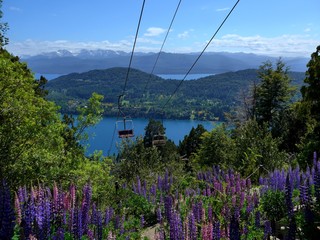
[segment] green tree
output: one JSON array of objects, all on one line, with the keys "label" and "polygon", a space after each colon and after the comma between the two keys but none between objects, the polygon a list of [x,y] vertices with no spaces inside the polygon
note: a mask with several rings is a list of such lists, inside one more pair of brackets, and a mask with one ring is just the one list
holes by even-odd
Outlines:
[{"label": "green tree", "polygon": [[258,177],[262,174],[267,174],[267,171],[272,171],[277,168],[281,168],[286,162],[287,156],[285,152],[279,150],[280,139],[273,138],[271,132],[269,131],[266,123],[261,126],[254,120],[250,120],[233,130],[232,136],[234,140],[235,144],[236,153],[234,165],[235,169],[240,172],[243,176],[247,177],[250,176],[254,180],[258,180]]},{"label": "green tree", "polygon": [[0,159],[0,176],[6,178],[8,182],[11,186],[17,186],[34,182],[45,182],[50,183],[53,181],[60,182],[66,185],[78,178],[75,171],[81,168],[81,162],[86,160],[84,149],[80,143],[83,138],[85,128],[94,124],[98,121],[101,116],[101,104],[102,96],[94,94],[85,107],[80,112],[80,114],[74,127],[69,125],[70,118],[66,118],[68,121],[62,121],[57,106],[53,103],[48,101],[44,98],[45,92],[41,91],[42,87],[43,81],[35,81],[33,75],[25,63],[21,63],[17,57],[13,56],[3,49],[0,49]]},{"label": "green tree", "polygon": [[202,124],[198,124],[196,128],[192,127],[192,128],[189,133],[189,135],[186,135],[183,140],[179,145],[179,152],[181,156],[185,156],[188,158],[194,153],[198,150],[199,147],[202,142],[202,138],[201,137],[206,130],[203,126]]},{"label": "green tree", "polygon": [[154,119],[149,119],[149,123],[148,124],[145,128],[144,143],[145,147],[151,147],[153,146],[152,141],[155,135],[165,135],[165,129],[161,121],[158,121]]},{"label": "green tree", "polygon": [[[0,22],[0,46],[1,48],[6,45],[8,44],[9,40],[5,35],[8,29],[9,29],[8,24],[4,22]],[[1,11],[2,7],[2,2],[4,1],[0,0],[0,20],[1,20],[3,16],[3,12]]]},{"label": "green tree", "polygon": [[0,168],[0,175],[6,178],[13,183],[17,183],[21,184],[36,179],[43,180],[47,178],[54,178],[58,171],[53,171],[65,160],[60,156],[63,156],[63,139],[61,136],[64,127],[57,112],[57,107],[36,94],[35,90],[37,85],[31,72],[24,63],[19,62],[19,58],[12,56],[5,49],[0,49],[0,89],[1,93],[0,100],[0,155],[1,159]]},{"label": "green tree", "polygon": [[302,97],[301,106],[304,110],[304,117],[306,129],[305,135],[301,138],[301,142],[299,146],[301,152],[299,155],[301,165],[306,165],[312,159],[312,155],[314,151],[320,151],[320,98],[319,94],[320,90],[320,56],[319,54],[320,50],[320,46],[318,46],[315,52],[311,54],[311,58],[307,65],[308,69],[306,73],[305,84],[301,89]]},{"label": "green tree", "polygon": [[283,127],[283,117],[291,102],[290,101],[292,98],[295,90],[290,84],[291,81],[288,74],[288,69],[282,61],[283,60],[279,59],[274,68],[270,61],[265,63],[260,67],[259,72],[259,78],[261,79],[261,83],[256,86],[255,93],[255,99],[253,108],[254,116],[257,121],[260,125],[266,122],[271,129],[273,136],[278,137],[282,135]]},{"label": "green tree", "polygon": [[233,140],[230,136],[230,132],[225,128],[227,127],[223,124],[208,132],[204,132],[202,136],[202,142],[198,151],[194,155],[194,161],[202,166],[206,167],[210,167],[214,165],[218,165],[223,168],[227,168],[232,167],[235,157],[235,145]]}]

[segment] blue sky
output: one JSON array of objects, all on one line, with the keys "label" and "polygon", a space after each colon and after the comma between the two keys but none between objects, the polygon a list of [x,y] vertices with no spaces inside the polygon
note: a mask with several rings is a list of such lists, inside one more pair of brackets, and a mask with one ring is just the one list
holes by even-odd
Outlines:
[{"label": "blue sky", "polygon": [[[7,34],[11,43],[6,48],[11,52],[17,55],[31,55],[63,49],[76,53],[81,49],[105,49],[131,51],[143,0],[56,0],[52,1],[36,0],[4,0],[2,10],[4,14],[3,21],[8,22],[10,29]],[[223,27],[206,51],[212,51],[243,52],[276,56],[299,56],[308,57],[320,43],[320,27],[319,0],[241,0]],[[206,44],[237,0],[182,0],[179,10],[163,50],[167,52],[201,52]],[[145,6],[136,47],[136,51],[145,52],[158,52],[169,26],[179,0],[146,0]]]}]

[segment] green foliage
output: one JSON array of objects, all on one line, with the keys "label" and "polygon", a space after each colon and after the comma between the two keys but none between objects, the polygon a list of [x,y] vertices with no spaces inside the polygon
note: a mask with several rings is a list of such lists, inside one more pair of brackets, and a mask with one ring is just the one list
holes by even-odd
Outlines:
[{"label": "green foliage", "polygon": [[159,121],[153,119],[149,119],[149,123],[148,124],[145,128],[144,143],[145,147],[151,147],[153,146],[152,141],[156,135],[165,135],[165,129],[162,123]]},{"label": "green foliage", "polygon": [[259,74],[259,78],[261,79],[261,83],[257,85],[255,96],[255,104],[254,109],[255,117],[257,121],[260,125],[264,123],[268,123],[268,125],[271,129],[273,136],[277,137],[281,136],[282,128],[281,120],[283,119],[283,115],[288,107],[292,98],[294,94],[294,88],[290,85],[291,81],[288,73],[288,69],[282,61],[278,60],[274,69],[271,62],[267,62],[260,67]]},{"label": "green foliage", "polygon": [[308,159],[312,159],[312,155],[314,151],[320,149],[320,114],[319,116],[320,108],[320,99],[319,95],[320,87],[320,46],[318,46],[315,52],[311,54],[311,59],[307,65],[308,69],[306,73],[306,77],[304,81],[306,85],[301,88],[302,97],[301,106],[305,109],[306,117],[305,116],[306,122],[306,131],[303,137],[299,148],[302,152],[299,157],[301,162],[306,163]]},{"label": "green foliage", "polygon": [[76,135],[77,136],[75,136],[77,140],[86,140],[87,136],[83,133],[85,129],[98,123],[102,118],[103,109],[102,106],[102,101],[104,97],[94,92],[88,100],[86,105],[78,107],[78,110],[79,114],[77,118]]},{"label": "green foliage", "polygon": [[214,129],[210,132],[203,133],[202,138],[202,144],[197,152],[194,156],[195,161],[202,166],[207,166],[218,165],[222,167],[222,168],[226,168],[231,166],[235,159],[235,144],[229,135],[229,132],[224,124],[222,124]]},{"label": "green foliage", "polygon": [[[233,130],[233,138],[235,143],[236,153],[236,157],[237,161],[234,163],[235,168],[244,176],[248,176],[250,175],[252,180],[256,181],[261,174],[267,174],[266,170],[271,171],[277,168],[281,168],[285,163],[286,157],[286,153],[279,149],[280,140],[273,138],[271,132],[267,128],[266,124],[260,126],[257,122],[253,120],[249,120],[249,121]],[[256,173],[253,175],[250,174]]]},{"label": "green foliage", "polygon": [[282,191],[278,191],[268,190],[262,197],[261,199],[262,209],[265,213],[268,218],[277,221],[285,217],[286,213],[285,193]]},{"label": "green foliage", "polygon": [[[9,28],[7,23],[1,22],[0,23],[0,48],[1,48],[6,45],[8,44],[9,40],[5,35]],[[4,1],[0,0],[0,20],[1,20],[3,16],[3,12],[1,10],[2,6],[2,2]]]},{"label": "green foliage", "polygon": [[125,198],[126,200],[122,202],[122,205],[124,209],[126,215],[133,216],[137,217],[138,218],[143,215],[145,221],[147,225],[151,225],[156,223],[156,217],[155,210],[153,204],[149,201],[143,196],[136,194],[131,191],[125,190],[121,190],[126,192],[126,196]]},{"label": "green foliage", "polygon": [[[70,182],[79,182],[83,184],[89,179],[97,180],[92,184],[96,191],[97,196],[105,195],[108,190],[110,166],[104,161],[89,161],[84,154],[84,149],[80,144],[80,140],[84,140],[84,129],[96,123],[101,117],[102,110],[101,106],[102,96],[95,94],[89,100],[87,106],[80,109],[80,114],[75,125],[75,120],[70,116],[65,116],[62,122],[57,106],[52,102],[47,101],[44,97],[46,93],[42,86],[47,82],[43,77],[35,81],[33,75],[24,63],[20,63],[19,58],[10,55],[6,50],[0,49],[0,88],[1,92],[0,101],[0,176],[7,179],[8,183],[13,187],[38,182],[57,182],[64,186],[68,186]],[[99,157],[93,156],[94,159]]]},{"label": "green foliage", "polygon": [[37,84],[34,80],[33,75],[24,63],[20,63],[18,58],[11,55],[6,51],[2,49],[0,51],[0,88],[1,92],[0,103],[0,156],[2,160],[0,164],[0,175],[6,178],[14,185],[23,184],[35,180],[44,181],[48,178],[54,179],[56,176],[56,167],[64,164],[64,158],[63,139],[61,136],[64,127],[57,112],[57,107],[52,103],[45,100],[36,93]]},{"label": "green foliage", "polygon": [[116,163],[113,171],[117,179],[130,183],[138,176],[145,178],[149,176],[152,176],[154,172],[160,171],[161,167],[161,160],[160,153],[156,147],[149,148],[145,148],[142,138],[137,138],[135,142],[130,139],[126,139],[121,142],[117,163]]},{"label": "green foliage", "polygon": [[[237,94],[240,89],[247,89],[250,83],[257,79],[257,71],[253,69],[214,75],[199,79],[195,81],[185,81],[178,91],[173,97],[166,107],[164,117],[162,106],[166,103],[169,98],[171,93],[176,89],[177,80],[166,80],[154,75],[151,75],[135,69],[131,69],[125,98],[127,103],[122,110],[132,117],[145,117],[157,119],[165,118],[170,119],[188,119],[211,120],[224,119],[224,113],[227,112],[238,103]],[[60,106],[62,106],[62,112],[67,113],[76,113],[77,105],[81,104],[89,98],[92,92],[96,92],[105,96],[103,104],[106,116],[117,116],[119,110],[114,107],[117,103],[119,94],[122,85],[119,79],[125,79],[127,68],[111,68],[104,70],[95,70],[79,74],[75,73],[69,74],[50,81],[47,85],[49,92],[49,99],[53,100]],[[295,84],[302,85],[303,73],[290,73],[296,80]],[[147,81],[153,82],[145,90],[145,87]]]},{"label": "green foliage", "polygon": [[198,150],[202,142],[202,136],[206,131],[202,124],[198,124],[196,128],[192,127],[192,128],[189,133],[189,135],[186,135],[183,140],[179,145],[179,152],[181,156],[185,156],[188,158]]},{"label": "green foliage", "polygon": [[175,145],[171,141],[167,141],[166,145],[160,148],[154,147],[145,147],[144,143],[142,138],[138,138],[134,141],[129,139],[123,140],[120,146],[117,161],[114,167],[113,172],[117,180],[118,178],[120,182],[124,181],[128,183],[128,184],[135,180],[138,175],[142,179],[146,179],[148,183],[153,179],[155,174],[159,173],[163,173],[167,169],[171,172],[177,173],[179,175],[182,171],[183,167],[183,163],[178,161],[179,157],[177,154]]},{"label": "green foliage", "polygon": [[102,157],[99,157],[99,153],[95,153],[92,160],[86,159],[80,162],[78,167],[70,172],[70,175],[73,176],[73,180],[81,190],[84,185],[88,183],[92,186],[92,190],[93,194],[92,197],[100,206],[104,206],[110,204],[112,200],[111,199],[114,192],[114,177],[110,175],[110,172],[112,167],[112,163],[111,159],[106,158]]}]

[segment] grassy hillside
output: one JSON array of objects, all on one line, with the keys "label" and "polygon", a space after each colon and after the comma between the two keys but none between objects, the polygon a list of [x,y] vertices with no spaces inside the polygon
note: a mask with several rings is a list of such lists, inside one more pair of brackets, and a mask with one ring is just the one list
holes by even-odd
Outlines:
[{"label": "grassy hillside", "polygon": [[[143,72],[135,69],[131,69],[127,83],[125,96],[122,99],[122,109],[125,114],[134,117],[158,117],[181,119],[188,119],[192,118],[206,120],[222,119],[225,112],[238,103],[238,96],[240,91],[247,89],[254,81],[258,81],[257,70],[251,69],[214,75],[202,78],[196,80],[184,81],[181,86],[168,104],[165,104],[181,81],[175,80],[166,80],[160,77]],[[62,112],[75,113],[77,105],[84,103],[91,96],[92,92],[96,92],[105,96],[105,114],[109,116],[116,116],[118,112],[118,97],[123,91],[127,70],[126,68],[111,68],[103,70],[97,70],[81,73],[74,73],[62,76],[49,82],[46,87],[50,92],[48,98],[54,101],[62,107]],[[304,78],[304,73],[290,73],[293,80],[293,84],[300,86]]]}]

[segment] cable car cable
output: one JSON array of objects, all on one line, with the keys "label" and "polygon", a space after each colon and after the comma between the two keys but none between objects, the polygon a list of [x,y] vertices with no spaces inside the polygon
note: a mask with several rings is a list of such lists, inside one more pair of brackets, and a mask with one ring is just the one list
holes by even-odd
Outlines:
[{"label": "cable car cable", "polygon": [[130,59],[129,64],[129,66],[127,70],[125,82],[123,90],[123,94],[122,95],[126,94],[125,93],[125,92],[127,85],[129,74],[132,62],[134,52],[135,48],[138,35],[140,27],[142,17],[144,9],[145,1],[146,0],[143,0],[143,2],[141,10],[139,19],[137,28],[135,37],[133,46]]},{"label": "cable car cable", "polygon": [[168,103],[169,103],[180,87],[184,81],[191,71],[198,61],[205,51],[222,27],[233,11],[236,7],[240,1],[241,0],[237,0],[237,1],[224,19],[209,41],[208,42],[205,47],[196,59],[195,61],[187,72],[184,77],[177,86],[173,93],[174,94],[171,94],[169,98],[161,108],[163,110]]},{"label": "cable car cable", "polygon": [[[118,108],[117,121],[118,121],[120,113],[122,113],[120,104],[121,100],[121,98],[125,93],[127,85],[129,74],[132,62],[134,52],[138,35],[142,18],[143,13],[145,4],[145,0],[143,0],[143,1],[140,13],[138,24],[136,32],[133,46],[130,58],[129,64],[126,75],[125,82],[123,89],[123,93],[118,97]],[[115,126],[111,142],[110,147],[108,151],[108,155],[110,155],[110,152],[113,145],[115,134],[116,128],[116,124]]]},{"label": "cable car cable", "polygon": [[[166,41],[173,24],[174,21],[180,6],[180,5],[182,1],[183,0],[179,0],[178,4],[176,8],[175,12],[171,21],[165,37],[163,41],[162,45],[157,56],[156,60],[150,73],[149,72],[149,77],[142,93],[142,96],[146,91],[147,89],[151,79],[151,77],[154,72],[156,66],[158,62],[159,58],[161,54]],[[137,111],[137,109],[136,108],[136,111],[132,114],[135,115]]]}]

